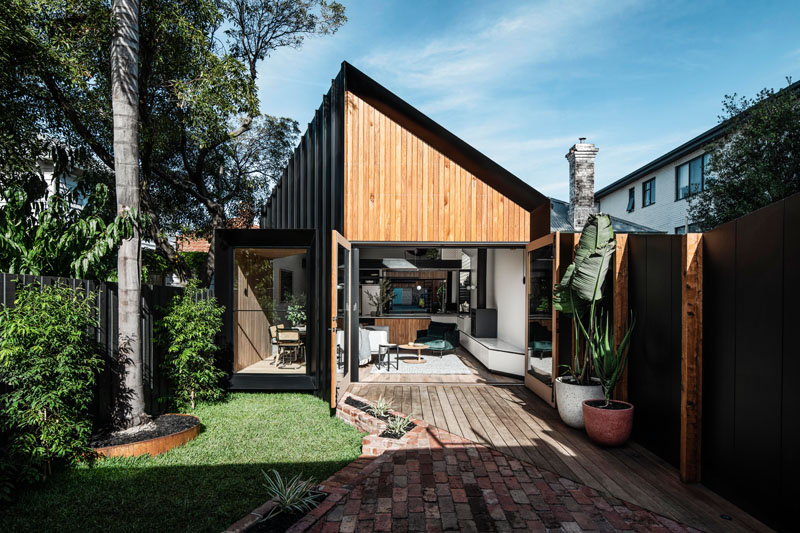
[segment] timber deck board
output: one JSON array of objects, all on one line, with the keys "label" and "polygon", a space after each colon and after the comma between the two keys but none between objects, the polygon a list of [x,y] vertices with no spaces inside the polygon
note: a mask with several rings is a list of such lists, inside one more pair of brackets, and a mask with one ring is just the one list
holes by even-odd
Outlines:
[{"label": "timber deck board", "polygon": [[[766,526],[700,484],[689,485],[681,483],[677,469],[634,442],[615,449],[600,448],[591,443],[583,432],[568,427],[561,422],[555,410],[518,383],[491,383],[482,376],[479,382],[457,383],[355,383],[349,388],[353,393],[374,401],[380,396],[391,399],[395,407],[416,416],[433,425],[495,449],[571,480],[585,484],[597,490],[705,531],[769,531]],[[734,518],[730,521],[720,518],[723,514]]]}]

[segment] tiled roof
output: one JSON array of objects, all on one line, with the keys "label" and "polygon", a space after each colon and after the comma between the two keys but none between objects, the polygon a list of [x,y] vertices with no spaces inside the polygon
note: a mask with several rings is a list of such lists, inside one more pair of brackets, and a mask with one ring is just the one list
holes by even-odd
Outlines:
[{"label": "tiled roof", "polygon": [[[178,252],[208,252],[210,247],[210,240],[205,237],[199,237],[191,233],[178,235],[176,238],[176,248]],[[247,220],[241,217],[234,217],[227,220],[225,227],[228,229],[259,229],[259,226],[247,222]]]},{"label": "tiled roof", "polygon": [[[570,232],[575,232],[575,229],[570,222],[568,213],[569,203],[554,198],[550,198],[551,204],[551,231]],[[610,216],[613,228],[615,233],[664,233],[658,230],[619,218],[614,216]]]}]

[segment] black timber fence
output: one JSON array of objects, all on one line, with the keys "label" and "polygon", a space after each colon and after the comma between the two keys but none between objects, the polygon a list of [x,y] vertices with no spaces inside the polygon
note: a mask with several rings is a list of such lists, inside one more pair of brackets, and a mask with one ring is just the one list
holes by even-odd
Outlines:
[{"label": "black timber fence", "polygon": [[635,406],[633,439],[646,447],[674,466],[679,467],[681,424],[681,328],[682,324],[681,297],[681,235],[642,235],[630,234],[628,238],[629,255],[628,259],[629,277],[628,306],[636,315],[636,325],[630,341],[630,355],[628,363],[628,383],[629,399]]},{"label": "black timber fence", "polygon": [[703,234],[703,342],[702,482],[772,527],[788,531],[796,528],[795,508],[800,466],[800,346],[794,336],[800,329],[800,232],[800,194],[796,194]]},{"label": "black timber fence", "polygon": [[[77,279],[0,273],[0,305],[13,307],[18,288],[37,283],[44,287],[58,283],[68,286],[74,291],[93,295],[94,303],[98,310],[97,325],[90,334],[94,337],[106,362],[96,384],[95,399],[91,413],[96,429],[113,421],[115,392],[119,386],[121,375],[116,371],[118,358],[118,297],[117,284]],[[163,406],[159,399],[170,395],[169,384],[160,368],[167,348],[156,341],[155,324],[163,317],[164,311],[175,295],[182,293],[183,289],[179,287],[142,285],[142,342],[143,380],[146,409],[149,414],[159,414]],[[204,299],[214,295],[212,291],[206,290],[200,293],[199,298]]]}]

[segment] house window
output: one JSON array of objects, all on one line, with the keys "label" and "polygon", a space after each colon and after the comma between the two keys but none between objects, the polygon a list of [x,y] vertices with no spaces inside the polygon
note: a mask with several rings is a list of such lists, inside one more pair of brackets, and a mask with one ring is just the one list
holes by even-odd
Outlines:
[{"label": "house window", "polygon": [[[688,225],[689,233],[697,233],[701,232],[700,225],[696,223],[692,223]],[[686,234],[686,228],[685,224],[680,226],[676,227],[674,233],[677,235],[681,235]]]},{"label": "house window", "polygon": [[676,201],[700,192],[708,187],[711,177],[708,169],[708,165],[710,160],[710,154],[704,154],[693,159],[688,162],[676,167]]},{"label": "house window", "polygon": [[655,203],[656,194],[655,185],[655,177],[649,180],[645,181],[642,185],[642,206],[646,207]]},{"label": "house window", "polygon": [[627,209],[626,209],[629,213],[633,211],[635,207],[635,188],[630,188],[629,191]]}]

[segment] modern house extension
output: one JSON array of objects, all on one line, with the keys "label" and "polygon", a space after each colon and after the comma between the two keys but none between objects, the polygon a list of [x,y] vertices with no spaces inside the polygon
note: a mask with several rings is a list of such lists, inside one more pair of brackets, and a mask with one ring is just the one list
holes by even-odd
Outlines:
[{"label": "modern house extension", "polygon": [[[400,356],[419,360],[421,366],[443,364],[454,349],[466,351],[490,373],[523,379],[530,389],[553,405],[552,381],[560,364],[568,362],[570,331],[549,303],[553,285],[571,261],[576,235],[594,208],[593,196],[576,193],[593,187],[595,146],[581,141],[570,150],[570,185],[573,192],[564,223],[562,208],[345,61],[261,213],[260,229],[230,229],[216,231],[216,294],[226,309],[224,332],[225,363],[233,389],[308,390],[330,400],[332,406],[349,384],[373,372],[385,372],[374,364],[385,359],[396,362],[403,345],[435,336],[445,342],[429,345],[423,352],[408,347]],[[635,232],[648,230],[620,219],[618,230]],[[378,309],[375,297],[384,286],[392,289]]]}]

